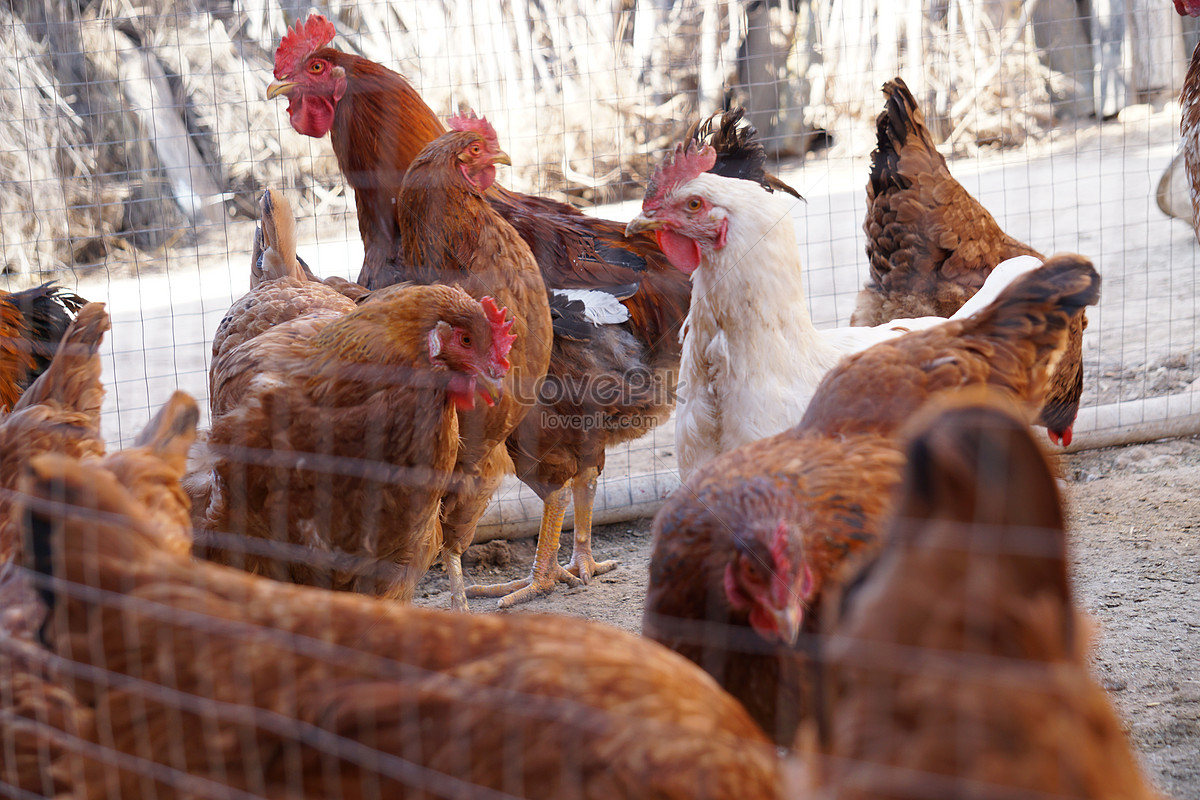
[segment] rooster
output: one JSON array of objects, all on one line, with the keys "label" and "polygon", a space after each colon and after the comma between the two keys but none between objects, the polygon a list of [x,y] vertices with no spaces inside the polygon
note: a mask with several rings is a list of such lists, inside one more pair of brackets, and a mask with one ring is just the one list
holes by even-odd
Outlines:
[{"label": "rooster", "polygon": [[[653,642],[592,622],[546,615],[475,616],[375,602],[372,598],[271,581],[165,550],[152,516],[102,464],[45,455],[33,462],[24,483],[24,529],[32,544],[24,562],[49,607],[39,636],[68,674],[75,699],[95,719],[74,739],[55,734],[78,718],[41,717],[44,738],[104,759],[99,769],[68,753],[63,774],[74,781],[72,796],[176,796],[192,786],[223,796],[453,797],[630,798],[767,800],[786,795],[777,754],[742,708],[699,669]],[[49,777],[56,751],[25,739],[15,750],[42,762]],[[38,700],[22,693],[3,703],[19,713]],[[0,742],[9,743],[5,713],[0,716]]]},{"label": "rooster", "polygon": [[[1200,241],[1200,42],[1193,52],[1180,97],[1182,150],[1188,179],[1193,217],[1193,227],[1198,241]],[[1174,0],[1175,9],[1182,16],[1200,17],[1200,0]]]},{"label": "rooster", "polygon": [[46,371],[62,338],[75,315],[88,302],[75,294],[48,282],[36,287],[13,293],[0,293],[0,408],[12,409],[21,395],[37,377]]},{"label": "rooster", "polygon": [[[539,406],[525,417],[507,446],[520,478],[545,500],[538,553],[530,578],[505,587],[473,587],[472,594],[505,595],[500,602],[506,606],[551,590],[557,579],[577,584],[613,567],[615,562],[595,562],[590,547],[591,503],[607,446],[640,435],[668,416],[674,403],[673,388],[677,376],[679,353],[678,329],[687,311],[690,291],[685,277],[670,267],[649,235],[625,236],[622,224],[586,216],[564,203],[508,191],[494,183],[484,195],[492,208],[516,230],[531,249],[550,297],[555,330],[549,387],[536,395]],[[290,29],[279,45],[269,97],[287,96],[290,122],[299,133],[317,137],[329,134],[343,174],[354,192],[365,257],[360,283],[373,288],[407,278],[409,267],[399,255],[404,244],[396,202],[405,174],[423,148],[446,131],[441,121],[402,76],[376,63],[329,47],[335,29],[323,16],[314,15]],[[573,495],[575,503],[575,552],[565,570],[554,562],[562,520]],[[604,314],[584,307],[598,289]],[[615,296],[623,310],[610,309]]]},{"label": "rooster", "polygon": [[809,634],[819,631],[825,593],[839,586],[851,569],[878,551],[903,461],[894,435],[906,419],[932,397],[984,384],[1019,402],[1032,420],[1044,396],[1049,373],[1065,349],[1070,322],[1099,297],[1099,278],[1089,261],[1074,255],[1061,255],[1012,282],[993,303],[975,315],[884,342],[844,360],[822,382],[802,420],[794,428],[719,456],[695,473],[660,509],[653,523],[654,540],[643,626],[644,633],[698,663],[741,701],[777,743],[791,746],[798,722],[811,712],[812,696],[808,678]]},{"label": "rooster", "polygon": [[201,554],[280,578],[406,599],[439,551],[442,537],[436,516],[459,448],[456,409],[471,409],[480,395],[492,406],[499,397],[513,339],[505,311],[487,297],[481,303],[458,288],[443,285],[390,287],[358,306],[325,285],[288,277],[264,281],[233,306],[217,332],[210,375],[212,423],[203,455],[187,482],[197,526],[211,534],[240,533],[308,548],[294,564],[274,550],[238,554],[209,535]]},{"label": "rooster", "polygon": [[[867,188],[867,214],[863,225],[871,277],[858,297],[851,325],[878,325],[895,318],[928,315],[950,317],[983,285],[995,265],[1020,255],[1043,259],[1036,250],[1006,234],[988,211],[953,178],[926,125],[915,99],[899,76],[882,87],[888,102],[877,118],[877,142]],[[1053,378],[1039,419],[1055,444],[1070,445],[1082,390],[1082,335],[1087,323],[1085,314],[1073,324],[1069,348]]]},{"label": "rooster", "polygon": [[[946,322],[940,317],[899,320],[874,328],[849,327],[817,331],[808,315],[798,249],[790,214],[793,201],[757,182],[712,173],[718,155],[712,147],[691,141],[682,144],[659,166],[647,187],[642,212],[627,225],[630,232],[654,231],[661,247],[677,268],[691,277],[693,287],[680,373],[680,406],[676,415],[676,442],[679,470],[685,480],[700,466],[725,451],[784,430],[799,421],[822,377],[846,355],[906,332]],[[1039,264],[1036,259],[1013,260],[979,300],[961,310],[959,316],[969,315],[1008,280]]]},{"label": "rooster", "polygon": [[80,308],[75,319],[70,322],[49,364],[9,411],[0,411],[0,489],[7,490],[0,493],[0,562],[8,560],[19,550],[19,540],[16,536],[9,492],[15,490],[23,467],[38,453],[59,452],[79,457],[104,455],[106,445],[100,431],[101,408],[105,394],[101,378],[101,362],[98,352],[104,334],[110,327],[110,320],[103,303],[88,303]]},{"label": "rooster", "polygon": [[[823,700],[818,725],[824,750],[807,758],[820,790],[814,796],[842,798],[982,797],[1161,798],[1140,770],[1122,725],[1105,693],[1092,676],[1069,580],[1063,512],[1052,472],[1024,423],[1025,412],[986,394],[969,394],[932,404],[910,423],[904,475],[886,547],[875,563],[849,586],[841,606],[844,615],[822,645]],[[809,748],[818,738],[807,734],[802,739]]]}]

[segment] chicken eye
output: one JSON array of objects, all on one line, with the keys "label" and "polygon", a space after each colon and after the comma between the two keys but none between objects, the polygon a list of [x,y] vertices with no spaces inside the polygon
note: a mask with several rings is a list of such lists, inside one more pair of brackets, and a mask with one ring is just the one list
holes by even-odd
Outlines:
[{"label": "chicken eye", "polygon": [[309,71],[314,74],[319,74],[324,70],[325,66],[323,62],[319,61],[313,61],[309,66]]},{"label": "chicken eye", "polygon": [[702,207],[702,202],[698,197],[693,197],[687,201],[686,208],[688,211],[694,213],[699,211]]},{"label": "chicken eye", "polygon": [[472,155],[477,155],[481,154],[482,150],[482,146],[478,143],[475,143],[470,146],[469,151]]},{"label": "chicken eye", "polygon": [[468,333],[460,332],[458,337],[461,345],[468,347],[470,346],[472,341],[471,337]]}]

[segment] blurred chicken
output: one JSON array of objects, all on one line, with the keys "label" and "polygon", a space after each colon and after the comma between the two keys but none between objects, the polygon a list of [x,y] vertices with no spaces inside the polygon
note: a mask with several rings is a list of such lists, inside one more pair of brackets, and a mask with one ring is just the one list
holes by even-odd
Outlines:
[{"label": "blurred chicken", "polygon": [[191,554],[193,539],[190,498],[180,483],[186,474],[189,450],[195,441],[199,410],[194,399],[184,392],[176,391],[141,431],[130,448],[108,454],[104,459],[104,465],[132,493],[134,500],[149,511],[164,538],[163,549],[184,554]]},{"label": "blurred chicken", "polygon": [[[846,355],[907,332],[946,322],[940,317],[899,320],[874,328],[815,329],[809,316],[791,210],[794,200],[772,192],[769,186],[711,172],[718,155],[712,147],[690,142],[678,145],[649,181],[641,213],[629,223],[628,232],[654,230],[661,248],[676,267],[692,277],[692,305],[687,319],[680,373],[680,403],[676,415],[676,450],[680,473],[685,479],[708,460],[739,446],[779,432],[799,421],[823,376]],[[1005,278],[1037,265],[1037,260],[1029,259]],[[960,312],[960,316],[972,313],[973,305]]]},{"label": "blurred chicken", "polygon": [[[285,278],[264,282],[234,306],[218,333],[210,376],[212,423],[204,451],[187,483],[197,526],[212,534],[234,534],[300,546],[294,560],[278,547],[242,553],[209,535],[198,553],[278,578],[406,599],[439,551],[442,535],[436,518],[458,448],[457,408],[471,408],[480,393],[493,405],[508,367],[511,320],[487,297],[482,304],[457,288],[445,286],[395,286],[357,306],[321,284]],[[295,314],[314,295],[329,307],[304,315]],[[232,347],[236,335],[245,339]]]},{"label": "blurred chicken", "polygon": [[48,368],[58,346],[73,318],[87,301],[75,294],[56,286],[52,281],[33,288],[13,293],[0,292],[0,409],[11,409],[30,384]]},{"label": "blurred chicken", "polygon": [[1053,474],[1023,421],[1024,411],[985,395],[970,393],[949,402],[934,402],[913,422],[906,467],[887,547],[872,567],[851,586],[842,605],[845,616],[824,648],[823,668],[829,681],[820,719],[826,755],[809,754],[821,798],[1004,797],[1159,798],[1141,773],[1117,714],[1089,671],[1086,643],[1068,580],[1064,520]]},{"label": "blurred chicken", "polygon": [[89,303],[80,308],[75,319],[68,327],[50,364],[17,401],[11,412],[0,411],[0,562],[13,558],[19,551],[19,541],[11,515],[11,491],[15,489],[23,467],[33,455],[58,451],[77,457],[104,455],[105,444],[100,432],[100,413],[105,393],[101,378],[101,364],[98,352],[104,333],[111,325],[103,303]]},{"label": "blurred chicken", "polygon": [[[47,611],[38,594],[51,597],[41,582],[11,561],[0,565],[0,751],[5,754],[0,771],[0,783],[40,796],[80,796],[75,790],[87,747],[79,744],[92,737],[93,709],[80,703],[75,696],[70,672],[58,669],[57,659],[35,641]],[[185,470],[186,451],[195,437],[198,412],[194,399],[177,391],[136,438],[135,446],[88,462],[116,478],[130,492],[130,500],[145,512],[152,526],[147,528],[163,551],[183,555],[190,551],[191,535],[187,498],[178,483]],[[5,488],[16,491],[23,476],[17,475]],[[29,462],[20,465],[22,473],[29,469]]]},{"label": "blurred chicken", "polygon": [[[926,125],[915,100],[902,79],[897,77],[882,87],[888,103],[877,119],[877,146],[872,155],[872,169],[867,188],[867,214],[864,223],[871,277],[858,297],[851,325],[879,325],[895,318],[928,315],[949,317],[979,290],[997,264],[1020,255],[1043,259],[1036,250],[1004,233],[991,215],[953,178]],[[1087,322],[1084,314],[1073,325],[1069,347],[1051,381],[1039,423],[1045,425],[1053,443],[1070,445],[1082,390],[1082,334]]]},{"label": "blurred chicken", "polygon": [[473,616],[376,602],[366,597],[278,583],[165,551],[152,519],[102,465],[47,455],[35,461],[25,487],[30,496],[23,517],[33,544],[28,564],[55,579],[46,595],[50,610],[41,634],[53,653],[75,661],[77,698],[88,708],[100,709],[92,736],[109,764],[81,765],[79,796],[176,796],[190,786],[267,796],[617,798],[771,798],[782,796],[778,759],[747,714],[698,669],[652,642],[595,623],[552,616]]},{"label": "blurred chicken", "polygon": [[660,509],[653,524],[654,544],[642,631],[699,664],[737,697],[778,744],[791,745],[798,724],[812,709],[807,635],[819,631],[825,593],[838,587],[850,569],[878,552],[903,460],[893,435],[909,416],[932,398],[976,385],[989,385],[1022,405],[1031,420],[1044,395],[1047,376],[1065,348],[1070,322],[1099,297],[1099,278],[1089,261],[1064,254],[1014,281],[993,304],[973,316],[888,341],[846,359],[824,379],[802,421],[795,428],[724,454],[697,471]]}]

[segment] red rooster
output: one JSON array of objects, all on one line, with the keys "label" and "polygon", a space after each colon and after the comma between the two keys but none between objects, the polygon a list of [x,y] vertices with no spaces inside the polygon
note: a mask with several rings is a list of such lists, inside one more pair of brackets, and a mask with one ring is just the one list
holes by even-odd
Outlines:
[{"label": "red rooster", "polygon": [[[1182,116],[1181,121],[1182,147],[1190,191],[1190,196],[1193,212],[1193,227],[1200,242],[1200,43],[1193,53],[1180,98]],[[1200,0],[1174,0],[1176,10],[1181,15],[1196,17],[1200,16]]]},{"label": "red rooster", "polygon": [[76,314],[86,301],[77,295],[48,282],[37,287],[13,293],[0,293],[0,407],[12,409],[21,395],[38,376],[45,372],[54,356],[58,345]]},{"label": "red rooster", "polygon": [[[688,278],[669,266],[649,234],[626,237],[624,225],[583,215],[569,204],[512,192],[493,184],[485,195],[490,206],[512,225],[530,247],[546,287],[557,290],[605,290],[625,307],[601,325],[581,306],[582,296],[561,294],[551,299],[555,330],[550,387],[538,397],[541,408],[527,416],[508,445],[519,476],[545,500],[539,558],[528,581],[496,591],[520,590],[506,605],[552,589],[556,580],[585,580],[613,565],[593,561],[590,548],[590,505],[605,446],[638,435],[668,415],[675,399],[660,387],[673,387],[680,353],[678,332],[690,302]],[[407,170],[423,147],[446,131],[439,118],[402,76],[376,63],[327,46],[335,34],[332,24],[318,14],[289,30],[276,52],[275,77],[267,95],[288,97],[288,111],[294,130],[316,138],[328,133],[347,183],[353,188],[366,255],[359,282],[372,289],[409,277],[396,201]],[[557,549],[559,530],[572,490],[576,500],[576,552],[566,571],[551,562]],[[617,387],[598,397],[595,386]]]}]

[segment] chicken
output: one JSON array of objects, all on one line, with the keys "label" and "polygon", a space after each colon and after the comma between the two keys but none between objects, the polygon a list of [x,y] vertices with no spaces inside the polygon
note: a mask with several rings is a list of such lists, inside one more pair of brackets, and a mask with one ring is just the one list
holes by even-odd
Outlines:
[{"label": "chicken", "polygon": [[553,333],[545,286],[528,246],[483,197],[495,180],[496,164],[509,162],[487,120],[471,115],[453,119],[454,130],[437,138],[420,152],[410,166],[396,200],[396,219],[401,233],[395,267],[397,276],[417,283],[440,282],[457,286],[473,297],[493,296],[511,312],[516,341],[509,355],[512,365],[497,403],[482,409],[460,408],[458,415],[459,443],[451,481],[442,502],[443,558],[450,580],[452,606],[460,611],[468,609],[460,557],[473,539],[476,524],[505,472],[512,468],[504,442],[530,411],[549,364]]},{"label": "chicken", "polygon": [[[992,216],[951,176],[944,158],[938,151],[914,98],[899,76],[882,87],[888,102],[877,119],[877,142],[867,189],[867,214],[863,225],[871,277],[859,295],[851,325],[878,325],[895,318],[929,315],[950,317],[981,287],[996,264],[1018,256],[1042,257],[1036,250],[1006,234]],[[1069,348],[1053,378],[1038,423],[1045,425],[1053,443],[1070,445],[1082,390],[1082,335],[1087,322],[1084,314],[1073,325]]]},{"label": "chicken", "polygon": [[48,797],[69,796],[75,784],[65,755],[72,750],[71,739],[80,736],[91,724],[92,711],[79,703],[71,690],[70,680],[56,674],[50,663],[53,657],[34,640],[46,611],[29,580],[15,562],[5,562],[0,568],[0,751],[5,755],[0,761],[0,783],[9,793],[14,789],[27,794],[18,796]]},{"label": "chicken", "polygon": [[[76,699],[70,673],[57,669],[52,655],[34,641],[47,611],[37,594],[46,587],[19,568],[15,560],[0,565],[0,751],[5,754],[0,771],[0,783],[40,796],[74,796],[75,778],[87,748],[78,746],[92,730],[94,712]],[[198,409],[192,397],[177,391],[139,435],[133,447],[95,459],[97,452],[70,448],[48,451],[57,456],[85,457],[127,486],[133,502],[146,511],[159,545],[164,551],[184,555],[191,550],[191,533],[187,499],[178,482],[185,469],[187,449],[195,437]],[[16,492],[36,455],[32,454],[6,479],[5,489]],[[4,516],[20,524],[7,508]],[[84,309],[81,319],[96,311]]]},{"label": "chicken", "polygon": [[[212,423],[206,444],[209,454],[187,481],[197,527],[209,534],[196,548],[203,556],[283,579],[406,599],[439,551],[441,536],[437,515],[458,449],[457,409],[470,409],[481,393],[488,404],[495,403],[508,363],[511,322],[489,297],[480,302],[453,286],[395,286],[342,314],[332,310],[292,317],[214,355],[210,377]],[[334,292],[323,285],[286,278],[264,283],[253,291],[267,307],[279,289]],[[297,547],[250,547],[220,535],[232,533]]]},{"label": "chicken", "polygon": [[[726,451],[784,430],[799,421],[822,377],[847,354],[914,329],[944,323],[939,316],[897,321],[875,328],[845,328],[817,331],[808,314],[796,239],[790,216],[792,200],[757,182],[710,173],[718,155],[712,147],[689,142],[678,145],[649,181],[641,213],[628,224],[629,232],[653,230],[664,252],[678,269],[690,275],[693,286],[680,372],[680,404],[676,414],[676,451],[680,473],[685,480],[700,466]],[[1036,259],[1027,259],[1016,272],[1038,265]]]},{"label": "chicken", "polygon": [[[604,466],[604,448],[645,433],[671,413],[679,356],[678,328],[687,311],[690,292],[686,277],[670,267],[649,235],[624,236],[622,224],[586,216],[564,203],[508,191],[494,184],[486,191],[487,202],[514,227],[531,249],[554,307],[554,338],[549,385],[538,395],[538,407],[525,416],[507,446],[518,475],[545,501],[537,556],[529,579],[498,587],[474,587],[472,594],[503,595],[499,603],[507,606],[552,589],[557,579],[577,584],[611,568],[616,562],[596,562],[591,553],[590,520],[597,479]],[[443,133],[443,124],[402,76],[376,63],[327,47],[334,35],[333,25],[315,14],[289,31],[279,45],[269,96],[286,95],[293,129],[316,138],[329,133],[343,174],[353,190],[366,254],[360,282],[373,288],[410,277],[400,252],[403,238],[395,202],[405,173],[423,147]],[[575,549],[566,569],[554,562],[562,521],[572,496],[575,502]],[[625,310],[600,317],[582,307],[596,290],[619,298]]]},{"label": "chicken", "polygon": [[110,329],[110,320],[103,303],[89,303],[80,308],[75,319],[68,326],[49,365],[16,402],[11,412],[0,410],[0,562],[7,561],[19,552],[20,542],[11,513],[11,492],[15,490],[23,467],[33,455],[49,452],[60,452],[79,457],[104,455],[105,443],[100,432],[100,413],[105,393],[101,378],[101,364],[98,352],[104,332]]},{"label": "chicken", "polygon": [[[268,97],[287,96],[290,123],[298,133],[319,138],[329,133],[340,168],[354,194],[366,256],[359,283],[375,289],[403,279],[392,270],[400,236],[394,202],[407,169],[423,147],[446,131],[436,114],[401,75],[377,63],[328,47],[336,32],[332,23],[315,13],[305,21],[295,25],[281,41],[275,57],[274,80],[267,90]],[[623,224],[584,215],[568,204],[491,187],[487,199],[530,246],[548,288],[588,289],[637,283],[637,291],[623,302],[631,313],[630,327],[654,360],[678,358],[678,329],[687,312],[689,293],[686,279],[671,268],[649,236],[625,237]]]},{"label": "chicken", "polygon": [[87,301],[73,293],[58,287],[52,281],[33,288],[13,293],[0,292],[0,409],[12,409],[21,395],[37,377],[47,369],[63,336],[75,315]]},{"label": "chicken", "polygon": [[879,550],[903,461],[894,434],[907,418],[931,398],[978,385],[989,385],[1024,406],[1031,420],[1044,395],[1048,374],[1065,349],[1070,321],[1098,299],[1099,278],[1089,261],[1074,255],[1060,255],[1014,281],[995,302],[977,314],[885,342],[846,359],[824,379],[799,425],[781,434],[743,446],[706,464],[669,498],[653,520],[654,541],[643,624],[644,633],[699,664],[737,697],[779,745],[792,745],[797,724],[813,710],[810,678],[811,634],[820,630],[824,596]]},{"label": "chicken", "polygon": [[[1193,52],[1180,97],[1182,150],[1189,187],[1189,192],[1193,215],[1193,227],[1200,242],[1200,42]],[[1200,17],[1200,0],[1174,0],[1176,10],[1182,16]]]},{"label": "chicken", "polygon": [[1024,411],[983,394],[970,393],[928,406],[913,422],[902,485],[884,553],[848,589],[841,605],[844,615],[823,646],[822,670],[826,677],[820,737],[802,736],[807,747],[822,740],[824,759],[812,752],[810,765],[823,798],[999,797],[1160,798],[1140,771],[1119,718],[1089,670],[1086,643],[1068,579],[1064,518],[1053,474],[1023,421]]},{"label": "chicken", "polygon": [[243,792],[261,796],[620,798],[772,798],[783,795],[777,755],[741,707],[703,672],[654,643],[596,623],[545,615],[477,616],[375,602],[367,597],[275,582],[163,550],[153,519],[102,465],[46,455],[34,462],[27,481],[24,521],[34,545],[27,563],[36,571],[53,576],[42,638],[78,674],[74,689],[83,706],[101,711],[89,736],[109,763],[78,768],[79,795],[176,797],[198,786],[206,793]]}]

